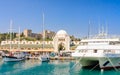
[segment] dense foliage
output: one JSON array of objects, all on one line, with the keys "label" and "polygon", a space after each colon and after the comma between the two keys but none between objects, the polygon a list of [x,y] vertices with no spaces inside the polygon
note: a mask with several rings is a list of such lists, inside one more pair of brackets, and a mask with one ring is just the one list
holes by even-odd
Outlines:
[{"label": "dense foliage", "polygon": [[[42,40],[44,39],[41,37],[37,38],[31,37],[25,37],[23,33],[21,33],[20,38],[20,40],[35,41],[38,40]],[[10,33],[0,33],[0,43],[1,41],[10,40]],[[14,40],[18,40],[19,38],[19,37],[15,35],[18,33],[11,33],[11,39]],[[72,35],[73,36],[70,36],[71,41],[80,41],[80,38],[76,38]],[[54,39],[52,38],[47,37],[43,40],[47,41],[52,41]]]}]

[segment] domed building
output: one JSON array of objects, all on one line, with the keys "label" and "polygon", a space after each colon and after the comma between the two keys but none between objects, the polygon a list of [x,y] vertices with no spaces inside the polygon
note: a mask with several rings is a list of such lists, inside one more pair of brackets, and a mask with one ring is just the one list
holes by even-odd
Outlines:
[{"label": "domed building", "polygon": [[59,30],[56,34],[53,40],[54,51],[57,52],[59,52],[61,50],[69,50],[70,48],[70,38],[66,31],[64,30]]}]

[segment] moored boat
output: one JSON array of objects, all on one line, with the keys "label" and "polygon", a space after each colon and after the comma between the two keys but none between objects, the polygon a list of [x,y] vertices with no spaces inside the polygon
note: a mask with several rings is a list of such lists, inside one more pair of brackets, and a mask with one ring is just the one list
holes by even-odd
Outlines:
[{"label": "moored boat", "polygon": [[41,56],[40,55],[38,59],[43,62],[47,62],[51,60],[50,59],[49,55],[45,54]]},{"label": "moored boat", "polygon": [[[12,37],[11,32],[12,34],[12,19],[10,22],[10,48],[8,52],[10,53],[7,54],[5,53],[2,55],[3,61],[20,61],[25,59],[25,56],[22,52],[13,52],[11,47],[12,43],[11,41]],[[20,51],[20,44],[17,45],[19,45],[18,50],[19,51]],[[19,43],[20,41],[20,34],[19,36]],[[19,35],[20,33],[20,27],[19,29]]]},{"label": "moored boat", "polygon": [[[43,55],[40,55],[38,58],[39,60],[43,62],[47,62],[50,61],[50,58],[48,54],[43,53]],[[43,26],[42,24],[43,28],[43,36],[42,39],[43,37],[42,43],[43,41],[42,48],[44,51],[45,41],[44,43],[45,39],[45,35],[44,26],[44,12],[42,16],[43,16]]]},{"label": "moored boat", "polygon": [[80,64],[83,66],[81,67],[88,67],[95,68],[97,66],[101,69],[110,69],[115,68],[113,69],[120,68],[120,40],[119,38],[111,37],[113,38],[102,36],[104,35],[99,35],[96,37],[86,39],[82,39],[79,46],[77,47],[75,52],[71,54],[73,55],[72,56],[78,59]]},{"label": "moored boat", "polygon": [[25,55],[21,53],[16,53],[8,55],[7,54],[2,56],[4,62],[5,61],[18,61],[25,60]]}]

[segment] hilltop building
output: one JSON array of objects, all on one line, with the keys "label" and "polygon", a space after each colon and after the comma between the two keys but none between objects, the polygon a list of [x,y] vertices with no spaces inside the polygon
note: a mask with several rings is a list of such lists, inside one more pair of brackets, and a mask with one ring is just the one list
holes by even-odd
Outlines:
[{"label": "hilltop building", "polygon": [[23,32],[24,36],[27,37],[31,37],[32,35],[32,30],[28,29],[25,29]]},{"label": "hilltop building", "polygon": [[52,31],[46,30],[45,31],[45,37],[48,39],[52,38],[53,39],[56,33]]},{"label": "hilltop building", "polygon": [[[36,33],[32,33],[32,30],[28,29],[25,29],[23,32],[24,36],[27,37],[40,38],[44,37],[43,36],[43,33],[38,33],[40,34]],[[53,38],[55,36],[55,32],[47,30],[45,30],[45,37],[48,39]]]},{"label": "hilltop building", "polygon": [[28,29],[25,29],[23,32],[24,36],[27,37],[40,38],[42,38],[42,34],[32,33],[32,30]]}]

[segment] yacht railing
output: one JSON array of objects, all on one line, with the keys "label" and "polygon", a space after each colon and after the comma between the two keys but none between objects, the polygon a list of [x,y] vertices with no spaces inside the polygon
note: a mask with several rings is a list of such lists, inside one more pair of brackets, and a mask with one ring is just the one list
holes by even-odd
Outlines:
[{"label": "yacht railing", "polygon": [[99,35],[90,35],[89,37],[85,37],[81,39],[98,39],[96,38],[100,39],[101,37],[101,39],[105,38],[109,39],[110,38],[120,38],[120,35],[101,35],[97,34]]}]

